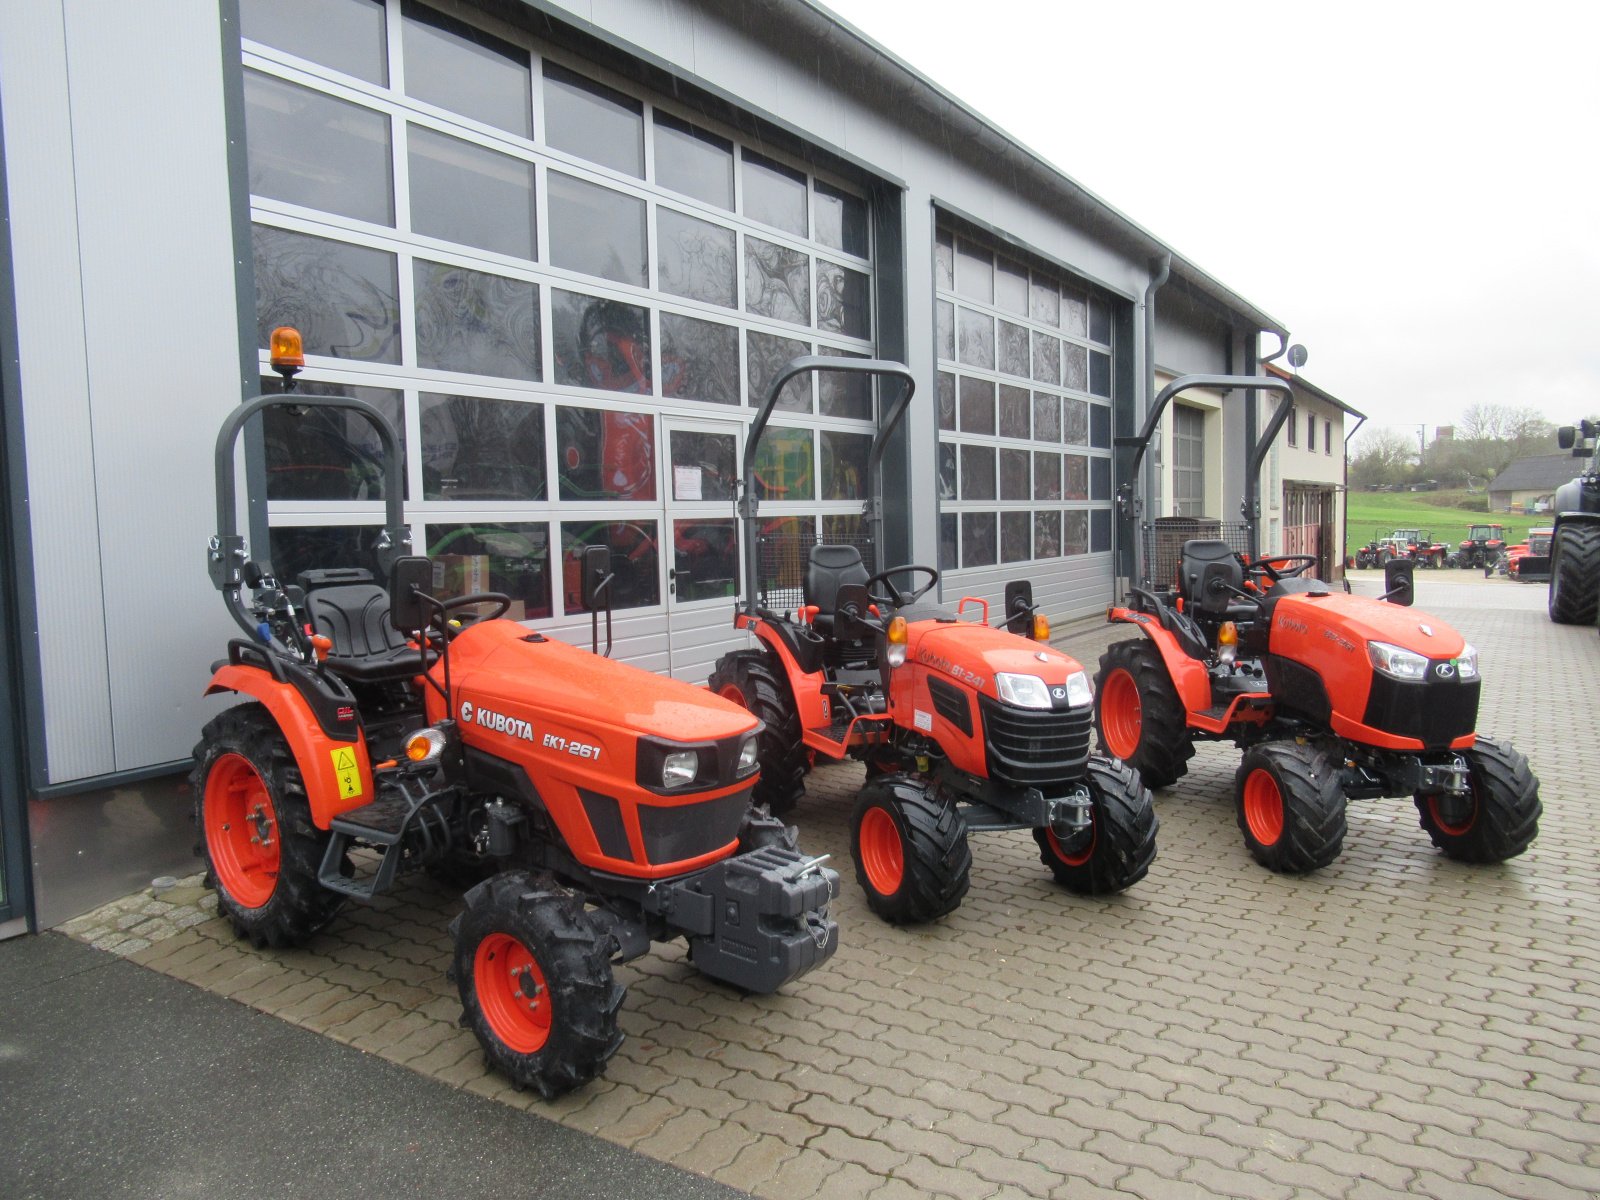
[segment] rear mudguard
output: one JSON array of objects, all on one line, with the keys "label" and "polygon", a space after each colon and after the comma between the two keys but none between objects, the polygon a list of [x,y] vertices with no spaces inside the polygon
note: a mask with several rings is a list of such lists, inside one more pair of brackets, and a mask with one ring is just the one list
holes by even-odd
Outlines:
[{"label": "rear mudguard", "polygon": [[320,726],[305,699],[293,685],[275,680],[266,670],[253,666],[229,664],[218,667],[204,695],[212,695],[230,691],[251,697],[264,705],[282,732],[300,769],[314,825],[325,831],[337,815],[373,801],[374,787],[369,754],[363,735],[358,732],[355,742],[331,739]]},{"label": "rear mudguard", "polygon": [[822,690],[826,680],[825,671],[805,672],[779,634],[764,620],[740,614],[736,617],[735,626],[754,632],[777,661],[793,695],[805,746],[833,759],[843,759],[851,747],[873,744],[882,740],[884,727],[890,722],[886,713],[863,716],[852,722],[843,742],[837,741],[815,731],[831,726],[833,719],[831,702]]},{"label": "rear mudguard", "polygon": [[1210,708],[1212,702],[1210,676],[1205,666],[1185,653],[1174,635],[1162,626],[1155,615],[1126,608],[1112,607],[1107,614],[1108,621],[1134,624],[1153,643],[1162,657],[1186,714],[1194,714]]}]

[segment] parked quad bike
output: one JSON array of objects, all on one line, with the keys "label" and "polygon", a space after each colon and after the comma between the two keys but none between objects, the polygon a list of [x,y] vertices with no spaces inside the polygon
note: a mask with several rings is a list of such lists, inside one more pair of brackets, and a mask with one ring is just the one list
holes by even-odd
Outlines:
[{"label": "parked quad bike", "polygon": [[[246,636],[232,640],[206,691],[249,698],[209,722],[194,753],[198,842],[223,915],[256,946],[299,946],[325,927],[347,900],[369,901],[418,868],[486,877],[465,893],[465,911],[452,922],[453,967],[465,1014],[490,1063],[515,1083],[554,1097],[599,1075],[621,1043],[614,965],[644,955],[653,941],[685,937],[694,966],[749,992],[770,993],[829,959],[837,947],[837,925],[827,914],[839,876],[798,852],[791,830],[751,803],[761,726],[745,709],[695,688],[550,639],[512,620],[469,618],[481,604],[504,613],[508,598],[491,592],[437,600],[428,558],[408,556],[398,438],[379,410],[355,398],[296,395],[252,399],[225,420],[216,447],[218,529],[208,551],[210,576]],[[234,447],[245,421],[271,406],[349,409],[370,421],[384,445],[386,522],[376,555],[387,589],[365,569],[309,570],[292,586],[275,580],[270,563],[249,561],[235,522]],[[595,628],[610,585],[609,549],[593,545],[586,554],[583,598]],[[274,335],[274,363],[292,383],[296,345]]]},{"label": "parked quad bike", "polygon": [[1556,490],[1552,506],[1556,511],[1550,549],[1548,611],[1552,621],[1563,624],[1595,625],[1600,618],[1600,424],[1585,420],[1558,430],[1558,444],[1576,458],[1589,460],[1582,473]]},{"label": "parked quad bike", "polygon": [[[1311,556],[1257,554],[1255,479],[1289,408],[1288,390],[1276,381],[1249,377],[1185,376],[1159,393],[1140,435],[1124,440],[1135,447],[1134,475],[1165,404],[1185,387],[1282,391],[1286,395],[1247,458],[1242,550],[1219,538],[1184,542],[1175,579],[1147,579],[1138,562],[1126,605],[1109,609],[1108,620],[1134,625],[1142,636],[1113,644],[1099,662],[1097,723],[1102,749],[1136,767],[1150,787],[1170,786],[1186,774],[1196,740],[1231,740],[1245,752],[1235,779],[1236,818],[1252,857],[1274,871],[1302,874],[1330,864],[1343,849],[1348,799],[1412,796],[1432,842],[1451,858],[1477,863],[1500,862],[1523,852],[1536,836],[1541,807],[1536,776],[1511,744],[1475,732],[1480,686],[1477,651],[1443,621],[1410,610],[1415,562],[1397,558],[1385,565],[1386,594],[1379,600],[1347,594],[1303,574],[1316,562]],[[1132,485],[1123,485],[1120,501],[1131,506]]]},{"label": "parked quad bike", "polygon": [[[964,598],[954,611],[929,599],[940,579],[937,570],[916,564],[869,571],[856,545],[815,545],[809,537],[759,536],[753,465],[768,419],[786,382],[811,371],[850,371],[899,381],[904,388],[880,425],[868,455],[866,512],[875,556],[883,545],[880,464],[887,440],[909,404],[914,383],[904,365],[808,355],[789,362],[772,380],[744,448],[742,501],[747,586],[734,623],[756,637],[760,647],[723,656],[711,677],[712,690],[747,707],[763,720],[758,798],[780,815],[796,806],[812,761],[861,760],[868,770],[851,818],[851,853],[871,910],[895,925],[929,921],[953,912],[969,888],[968,832],[1030,829],[1053,876],[1069,890],[1091,895],[1121,891],[1144,877],[1154,856],[1157,823],[1149,793],[1134,770],[1089,752],[1092,694],[1087,674],[1073,658],[1048,646],[1048,623],[1034,612],[1029,584],[1008,585],[1001,629],[988,626],[988,603]],[[788,573],[762,566],[788,558]]]}]

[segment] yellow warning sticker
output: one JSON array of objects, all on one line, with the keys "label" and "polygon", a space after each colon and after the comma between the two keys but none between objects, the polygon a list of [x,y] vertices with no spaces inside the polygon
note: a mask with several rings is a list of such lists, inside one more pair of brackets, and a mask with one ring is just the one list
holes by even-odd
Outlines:
[{"label": "yellow warning sticker", "polygon": [[345,799],[362,795],[361,775],[353,748],[341,747],[330,751],[339,790],[340,798]]}]

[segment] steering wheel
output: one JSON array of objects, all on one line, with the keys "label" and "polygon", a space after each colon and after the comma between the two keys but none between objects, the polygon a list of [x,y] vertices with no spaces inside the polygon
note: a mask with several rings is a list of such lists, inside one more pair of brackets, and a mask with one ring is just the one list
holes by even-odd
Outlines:
[{"label": "steering wheel", "polygon": [[1298,555],[1281,555],[1261,558],[1249,564],[1249,572],[1263,574],[1273,583],[1286,578],[1298,577],[1317,564],[1318,560],[1316,556],[1302,554]]},{"label": "steering wheel", "polygon": [[486,615],[480,615],[477,619],[482,622],[503,616],[509,610],[512,600],[507,594],[492,592],[483,592],[454,597],[439,602],[438,618],[448,637],[454,637],[461,630],[449,628],[448,619],[451,612],[474,604],[489,603],[496,605],[493,611]]},{"label": "steering wheel", "polygon": [[[864,585],[874,600],[886,600],[897,608],[907,607],[932,590],[939,580],[939,571],[927,566],[916,564],[908,564],[879,572],[869,577]],[[907,573],[924,573],[929,577],[926,583],[903,592],[891,582],[891,576]],[[887,598],[873,591],[874,586],[880,584],[887,591]]]}]

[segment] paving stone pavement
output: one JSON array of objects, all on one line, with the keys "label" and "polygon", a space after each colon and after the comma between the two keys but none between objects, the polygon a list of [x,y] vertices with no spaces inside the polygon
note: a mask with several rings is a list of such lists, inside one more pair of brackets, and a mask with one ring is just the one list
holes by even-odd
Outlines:
[{"label": "paving stone pavement", "polygon": [[[422,879],[369,907],[352,907],[305,949],[259,952],[234,938],[195,876],[159,897],[141,893],[70,923],[67,932],[153,968],[430,1075],[767,1197],[1147,1197],[1371,1198],[1586,1197],[1600,1194],[1600,892],[1590,790],[1600,777],[1600,641],[1594,630],[1553,626],[1543,614],[1544,590],[1457,572],[1419,573],[1419,605],[1462,630],[1480,648],[1485,681],[1480,730],[1509,738],[1534,761],[1545,808],[1539,840],[1522,858],[1486,869],[1453,864],[1431,848],[1409,801],[1353,802],[1343,857],[1311,878],[1279,878],[1253,864],[1234,824],[1232,747],[1202,744],[1184,781],[1157,794],[1160,851],[1147,879],[1120,897],[1081,899],[1054,885],[1027,833],[974,835],[972,889],[959,911],[928,928],[893,929],[870,915],[849,865],[847,820],[862,773],[852,764],[817,769],[797,817],[807,851],[832,854],[845,876],[839,954],[777,996],[747,999],[695,973],[677,945],[620,968],[627,1040],[602,1081],[550,1104],[486,1071],[444,972],[455,897]],[[1125,631],[1095,624],[1057,639],[1088,666]],[[1375,573],[1358,573],[1357,589],[1373,592]]]}]

